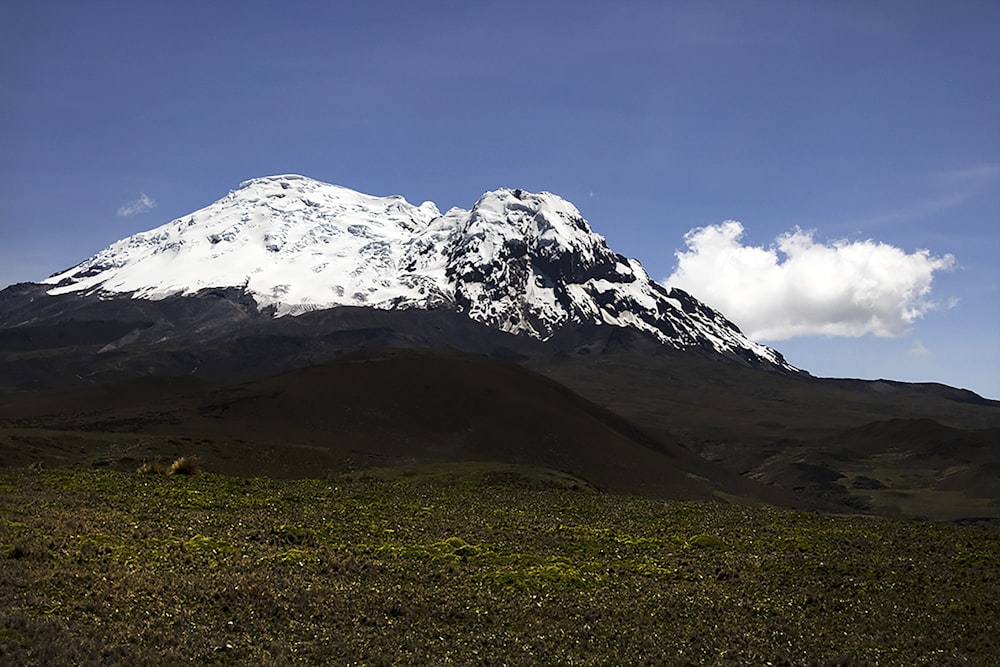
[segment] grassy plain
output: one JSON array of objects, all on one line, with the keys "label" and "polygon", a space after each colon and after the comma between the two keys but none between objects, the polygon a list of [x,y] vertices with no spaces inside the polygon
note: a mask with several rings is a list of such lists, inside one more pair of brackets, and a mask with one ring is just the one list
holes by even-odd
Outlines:
[{"label": "grassy plain", "polygon": [[734,504],[661,500],[603,493],[564,473],[506,465],[466,464],[362,472],[330,479],[282,480],[214,475],[160,476],[101,470],[3,470],[0,474],[0,665],[103,664],[508,664],[881,664],[996,664],[1000,654],[1000,532],[995,527],[827,515]]}]

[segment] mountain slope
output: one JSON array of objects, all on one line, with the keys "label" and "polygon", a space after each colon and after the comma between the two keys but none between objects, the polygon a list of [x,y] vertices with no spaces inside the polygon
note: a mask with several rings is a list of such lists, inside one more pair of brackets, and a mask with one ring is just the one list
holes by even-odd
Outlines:
[{"label": "mountain slope", "polygon": [[976,517],[1000,517],[1000,403],[964,390],[937,384],[833,379],[761,372],[686,355],[662,356],[616,352],[587,358],[556,358],[527,362],[532,367],[632,422],[654,437],[668,437],[733,472],[814,498],[821,498],[888,515],[919,516],[943,520]]},{"label": "mountain slope", "polygon": [[314,477],[374,466],[465,461],[501,462],[564,471],[606,489],[661,497],[694,498],[734,497],[804,507],[833,507],[758,484],[711,464],[665,437],[653,438],[612,413],[580,397],[557,383],[518,365],[461,353],[420,350],[369,350],[329,363],[233,385],[218,385],[187,378],[150,377],[83,390],[46,393],[9,394],[0,398],[0,465],[25,465],[31,461],[55,465],[103,464],[132,469],[144,458],[197,454],[211,471],[233,474]]},{"label": "mountain slope", "polygon": [[214,204],[155,229],[119,241],[81,264],[46,279],[50,296],[78,293],[124,294],[147,299],[196,294],[207,289],[237,288],[254,300],[259,309],[276,317],[341,306],[357,306],[381,309],[449,309],[501,331],[547,340],[570,326],[605,325],[641,331],[676,349],[699,349],[757,365],[795,372],[776,351],[748,339],[725,317],[679,289],[667,290],[650,279],[638,261],[615,254],[570,203],[553,194],[504,189],[484,194],[469,211],[455,208],[442,215],[432,202],[414,206],[400,197],[379,198],[292,174],[253,179]]}]

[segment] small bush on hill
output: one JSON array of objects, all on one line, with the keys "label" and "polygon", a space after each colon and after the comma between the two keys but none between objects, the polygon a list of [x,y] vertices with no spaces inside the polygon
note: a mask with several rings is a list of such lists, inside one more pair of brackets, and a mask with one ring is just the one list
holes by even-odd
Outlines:
[{"label": "small bush on hill", "polygon": [[200,465],[196,457],[188,456],[184,456],[175,460],[170,466],[167,474],[174,475],[194,475],[200,472]]},{"label": "small bush on hill", "polygon": [[137,471],[139,474],[154,475],[164,475],[168,473],[169,469],[168,465],[161,461],[153,461],[151,462],[145,462],[138,467]]},{"label": "small bush on hill", "polygon": [[145,462],[137,468],[137,473],[149,475],[194,475],[201,471],[199,460],[195,457],[191,456],[184,456],[174,460],[170,465],[160,461]]}]

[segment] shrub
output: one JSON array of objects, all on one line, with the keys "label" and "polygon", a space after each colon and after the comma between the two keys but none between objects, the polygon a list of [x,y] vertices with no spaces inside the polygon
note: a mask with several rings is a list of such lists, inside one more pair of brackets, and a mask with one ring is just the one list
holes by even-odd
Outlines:
[{"label": "shrub", "polygon": [[140,474],[153,475],[163,475],[168,474],[170,467],[161,461],[155,461],[151,462],[145,462],[137,468],[137,472]]},{"label": "shrub", "polygon": [[167,474],[174,475],[194,475],[200,472],[200,465],[196,457],[188,456],[182,456],[174,461],[169,467]]}]

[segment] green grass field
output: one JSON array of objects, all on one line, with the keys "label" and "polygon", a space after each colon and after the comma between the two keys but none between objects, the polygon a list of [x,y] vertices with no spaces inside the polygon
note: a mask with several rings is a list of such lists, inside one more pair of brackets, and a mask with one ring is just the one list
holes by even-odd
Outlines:
[{"label": "green grass field", "polygon": [[516,665],[827,664],[996,664],[1000,658],[1000,532],[995,527],[824,515],[732,504],[667,501],[600,493],[564,474],[502,465],[467,464],[366,473],[320,480],[143,475],[105,470],[0,470],[0,664],[353,664]]}]

